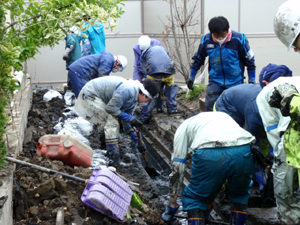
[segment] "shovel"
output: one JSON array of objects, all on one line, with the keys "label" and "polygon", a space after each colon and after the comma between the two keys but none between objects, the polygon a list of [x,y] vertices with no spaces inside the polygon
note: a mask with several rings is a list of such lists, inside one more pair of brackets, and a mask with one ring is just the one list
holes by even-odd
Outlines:
[{"label": "shovel", "polygon": [[119,222],[123,220],[127,213],[128,207],[130,204],[133,193],[128,184],[115,174],[109,170],[94,169],[92,175],[88,180],[50,169],[26,162],[9,157],[6,157],[6,160],[15,163],[30,167],[38,170],[52,174],[59,174],[66,178],[84,183],[86,186],[83,193],[82,192],[81,200],[84,204]]},{"label": "shovel", "polygon": [[[160,175],[159,174],[156,170],[155,168],[151,167],[149,167],[148,163],[148,159],[145,151],[144,153],[142,153],[145,163],[145,168],[146,172],[152,177]],[[137,133],[138,139],[138,145],[143,145],[143,141],[142,140],[140,131],[141,127],[140,125],[139,130],[137,130],[134,126],[133,128],[136,133]]]}]

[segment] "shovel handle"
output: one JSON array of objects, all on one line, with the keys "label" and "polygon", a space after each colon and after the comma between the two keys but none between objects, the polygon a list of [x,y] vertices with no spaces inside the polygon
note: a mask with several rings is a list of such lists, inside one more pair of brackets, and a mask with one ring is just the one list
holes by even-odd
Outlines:
[{"label": "shovel handle", "polygon": [[29,167],[45,172],[52,174],[59,174],[63,176],[64,177],[77,181],[81,182],[86,183],[86,179],[85,179],[78,177],[73,176],[68,174],[57,171],[44,167],[33,164],[19,160],[16,159],[11,157],[6,157],[6,160],[17,164],[23,165]]},{"label": "shovel handle", "polygon": [[137,127],[132,127],[137,134],[139,140],[140,138],[141,140],[141,136],[140,132],[141,126],[140,126],[138,131],[136,128]]}]

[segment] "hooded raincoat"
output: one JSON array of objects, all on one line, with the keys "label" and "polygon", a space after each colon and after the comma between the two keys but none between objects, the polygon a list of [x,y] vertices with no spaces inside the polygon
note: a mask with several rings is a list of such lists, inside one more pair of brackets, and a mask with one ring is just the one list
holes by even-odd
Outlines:
[{"label": "hooded raincoat", "polygon": [[[82,56],[90,55],[95,54],[99,54],[103,51],[106,50],[106,43],[105,45],[106,37],[104,31],[104,25],[103,25],[97,21],[96,20],[94,25],[89,27],[88,30],[82,32],[82,33],[87,35],[90,44],[90,48],[83,48]],[[84,28],[88,26],[89,24],[88,20],[83,27]],[[83,43],[85,43],[86,38],[82,38]]]},{"label": "hooded raincoat", "polygon": [[71,46],[73,46],[73,50],[69,53],[68,58],[68,60],[66,62],[66,69],[75,61],[79,59],[81,56],[81,49],[80,42],[81,38],[80,36],[73,33],[71,33],[65,38],[66,44],[66,48],[71,48]]}]

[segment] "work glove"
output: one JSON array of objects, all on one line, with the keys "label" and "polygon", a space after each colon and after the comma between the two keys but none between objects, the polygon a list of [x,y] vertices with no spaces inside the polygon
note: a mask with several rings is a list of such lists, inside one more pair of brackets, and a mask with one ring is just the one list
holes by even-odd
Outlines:
[{"label": "work glove", "polygon": [[174,208],[169,206],[169,201],[166,207],[165,211],[162,215],[161,217],[166,223],[171,224],[176,220],[175,215],[179,208],[179,206]]},{"label": "work glove", "polygon": [[132,121],[131,119],[128,123],[133,127],[136,127],[137,128],[143,125],[143,123],[138,119],[134,117],[133,116]]},{"label": "work glove", "polygon": [[63,60],[65,61],[69,61],[67,60],[69,59],[67,54],[64,54],[63,56]]},{"label": "work glove", "polygon": [[143,154],[146,152],[146,148],[144,144],[139,144],[137,147],[138,151]]},{"label": "work glove", "polygon": [[197,74],[197,71],[195,69],[191,69],[191,70],[188,81],[187,80],[187,85],[190,90],[193,90],[194,88],[193,86],[196,74]]},{"label": "work glove", "polygon": [[251,84],[255,84],[255,70],[248,70],[248,74],[249,78],[248,83]]},{"label": "work glove", "polygon": [[71,48],[67,48],[66,47],[65,52],[63,56],[63,60],[68,61],[69,57],[68,56],[71,51],[72,51],[73,47],[71,44]]},{"label": "work glove", "polygon": [[132,139],[135,143],[138,143],[139,140],[136,132],[135,131],[131,131],[133,132],[130,132],[130,135]]},{"label": "work glove", "polygon": [[[181,196],[183,192],[184,187],[183,184],[184,175],[185,167],[185,163],[174,161],[172,161],[172,171],[170,175],[169,176],[169,188],[170,188],[169,192],[171,196],[178,195],[176,196]],[[181,185],[177,191],[178,185],[179,183]]]},{"label": "work glove", "polygon": [[190,90],[193,90],[194,89],[193,85],[194,83],[194,79],[190,79],[190,77],[187,82],[187,85]]},{"label": "work glove", "polygon": [[275,87],[273,92],[270,98],[269,104],[271,107],[278,108],[280,109],[283,116],[289,116],[290,106],[290,102],[296,93],[297,95],[298,93],[298,92],[295,86],[291,84],[285,83],[280,85],[277,88]]}]

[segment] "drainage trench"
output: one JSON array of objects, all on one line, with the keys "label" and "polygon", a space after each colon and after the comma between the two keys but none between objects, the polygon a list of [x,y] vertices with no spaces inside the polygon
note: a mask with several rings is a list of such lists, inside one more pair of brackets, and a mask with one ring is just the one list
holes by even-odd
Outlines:
[{"label": "drainage trench", "polygon": [[[176,129],[185,118],[178,116],[167,117],[163,115],[154,114],[150,125],[143,125],[142,136],[147,148],[147,154],[150,166],[155,168],[161,175],[150,178],[144,169],[144,163],[142,157],[136,157],[137,153],[131,145],[131,140],[129,136],[123,133],[120,134],[121,156],[122,163],[117,168],[117,172],[139,186],[132,185],[132,189],[138,193],[144,203],[144,207],[140,210],[131,210],[132,220],[126,219],[120,223],[122,224],[164,224],[160,218],[168,199],[168,176],[170,172],[170,161],[172,149],[172,142]],[[64,212],[63,223],[68,224],[120,224],[98,212],[82,204],[80,198],[85,186],[57,175],[52,175],[29,168],[10,164],[10,167],[16,167],[14,174],[20,189],[13,187],[13,223],[2,223],[6,224],[55,224],[58,214]],[[45,103],[42,98],[46,91],[39,92],[34,92],[32,106],[28,114],[28,122],[24,134],[24,143],[22,152],[10,155],[26,161],[86,179],[90,177],[92,169],[77,167],[71,167],[64,165],[59,161],[54,161],[46,157],[36,156],[36,144],[42,135],[58,133],[54,128],[59,122],[64,123],[69,119],[77,118],[72,112],[72,108],[66,107],[65,102],[57,98]],[[275,217],[277,209],[271,208],[263,209],[258,207],[259,198],[254,193],[249,203],[250,207],[247,224],[279,224]],[[108,165],[104,150],[99,149],[99,136],[95,128],[93,133],[86,138],[95,152],[93,168]],[[217,213],[225,214],[228,218],[229,210],[228,204],[222,204],[218,213],[213,210],[211,220],[222,220]],[[179,224],[185,224],[186,213],[179,209]],[[186,168],[184,184],[187,185],[190,177],[190,170]]]}]

